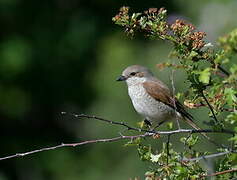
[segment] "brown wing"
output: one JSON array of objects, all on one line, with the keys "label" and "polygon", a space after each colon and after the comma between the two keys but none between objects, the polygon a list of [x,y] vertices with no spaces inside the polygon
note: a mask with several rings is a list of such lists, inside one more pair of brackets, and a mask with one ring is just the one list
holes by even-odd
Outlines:
[{"label": "brown wing", "polygon": [[162,102],[167,105],[174,109],[182,115],[182,116],[187,118],[192,121],[193,119],[193,117],[187,112],[183,106],[177,99],[172,97],[168,88],[160,81],[149,81],[151,82],[147,82],[143,83],[143,87],[145,88],[149,95],[153,97],[155,99],[161,102]]},{"label": "brown wing", "polygon": [[[193,121],[193,117],[186,111],[184,107],[177,99],[172,97],[169,90],[161,81],[155,80],[156,81],[152,81],[143,83],[143,87],[145,88],[149,95],[153,97],[155,99],[162,102],[167,105],[174,109],[178,112],[184,117],[184,121],[186,122],[195,129],[197,130],[201,130]],[[206,134],[207,133],[200,133],[205,137],[211,142],[216,143],[211,140]]]}]

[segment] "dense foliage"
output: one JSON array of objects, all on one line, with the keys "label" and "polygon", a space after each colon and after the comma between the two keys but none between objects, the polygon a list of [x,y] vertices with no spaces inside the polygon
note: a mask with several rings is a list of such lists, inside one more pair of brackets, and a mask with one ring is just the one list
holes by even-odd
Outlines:
[{"label": "dense foliage", "polygon": [[[146,37],[155,40],[159,39],[164,41],[169,42],[173,45],[173,49],[170,53],[170,58],[178,60],[176,64],[166,62],[158,65],[160,69],[168,67],[184,71],[186,74],[186,82],[190,85],[185,93],[178,93],[177,97],[183,99],[186,106],[190,108],[199,108],[204,107],[209,109],[209,119],[207,123],[212,130],[218,130],[221,132],[225,129],[230,129],[237,132],[235,127],[237,122],[237,99],[236,95],[237,91],[237,65],[230,60],[237,58],[237,30],[234,30],[226,36],[219,38],[218,42],[219,46],[216,51],[211,43],[205,41],[205,32],[198,31],[192,24],[183,20],[179,19],[172,23],[167,23],[167,10],[163,8],[159,9],[151,8],[142,13],[129,13],[129,7],[122,7],[117,15],[113,19],[114,22],[124,28],[127,35],[134,38],[138,34],[142,34]],[[134,144],[138,146],[138,150],[141,160],[152,162],[152,168],[146,174],[147,179],[195,179],[204,178],[210,175],[207,168],[200,164],[200,159],[191,161],[183,161],[184,157],[191,159],[210,154],[208,151],[202,152],[195,150],[195,145],[201,140],[197,136],[191,135],[185,136],[179,140],[184,144],[185,150],[181,153],[176,151],[168,141],[168,146],[164,143],[162,150],[158,152],[155,147],[146,143],[143,139],[136,140]],[[221,152],[229,151],[231,152],[217,161],[213,162],[213,172],[219,172],[228,170],[236,166],[235,146],[237,142],[237,136],[225,139],[232,142],[232,146],[222,146],[217,150]],[[228,173],[213,174],[213,176],[218,175],[217,177],[221,179],[230,179],[237,175],[234,170]]]}]

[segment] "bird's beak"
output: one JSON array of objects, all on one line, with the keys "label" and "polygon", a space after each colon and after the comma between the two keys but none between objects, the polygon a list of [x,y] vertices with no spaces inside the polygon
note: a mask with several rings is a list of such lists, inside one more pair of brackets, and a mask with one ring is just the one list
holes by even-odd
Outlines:
[{"label": "bird's beak", "polygon": [[118,81],[125,81],[127,78],[126,77],[121,75],[122,76],[120,76],[115,80]]}]

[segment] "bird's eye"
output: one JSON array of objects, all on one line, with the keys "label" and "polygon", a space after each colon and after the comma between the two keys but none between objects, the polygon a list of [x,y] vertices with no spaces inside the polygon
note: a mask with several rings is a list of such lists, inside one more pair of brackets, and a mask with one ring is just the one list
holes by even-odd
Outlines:
[{"label": "bird's eye", "polygon": [[134,76],[135,74],[136,76],[136,72],[131,72],[130,75]]}]

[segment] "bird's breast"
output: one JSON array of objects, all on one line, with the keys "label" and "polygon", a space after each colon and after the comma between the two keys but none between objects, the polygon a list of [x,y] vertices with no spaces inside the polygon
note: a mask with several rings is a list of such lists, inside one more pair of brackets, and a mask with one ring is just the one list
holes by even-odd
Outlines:
[{"label": "bird's breast", "polygon": [[131,99],[134,107],[137,112],[149,120],[154,121],[162,121],[173,113],[173,111],[170,107],[159,101],[150,96],[146,91],[142,84],[138,85],[136,85],[128,87],[128,92]]}]

